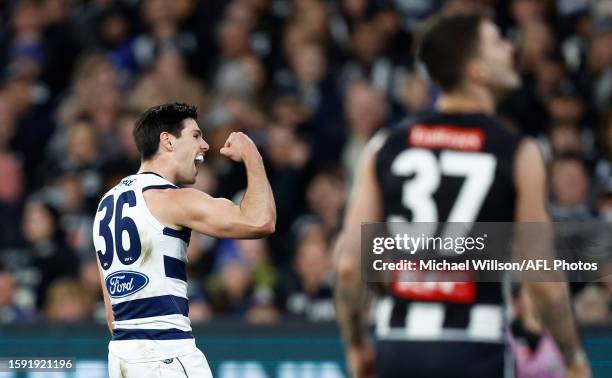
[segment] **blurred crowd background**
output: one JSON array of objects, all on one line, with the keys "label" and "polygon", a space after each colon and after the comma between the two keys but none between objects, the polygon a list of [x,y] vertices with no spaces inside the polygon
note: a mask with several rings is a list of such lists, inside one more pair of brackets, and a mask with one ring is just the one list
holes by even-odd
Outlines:
[{"label": "blurred crowd background", "polygon": [[[204,136],[212,148],[194,186],[216,196],[239,199],[246,185],[243,167],[217,155],[230,131],[245,131],[257,144],[264,157],[278,207],[277,233],[268,239],[248,241],[219,240],[194,234],[189,245],[190,315],[195,324],[219,317],[238,317],[252,323],[273,323],[290,316],[318,322],[333,319],[331,248],[340,225],[355,166],[365,142],[378,130],[404,121],[434,104],[438,91],[413,58],[415,34],[421,21],[435,13],[470,6],[490,6],[504,34],[515,43],[517,62],[524,84],[500,104],[499,113],[509,124],[541,140],[549,168],[551,212],[556,220],[612,220],[612,1],[606,0],[201,0],[1,0],[0,21],[0,323],[105,321],[91,230],[99,196],[139,167],[139,158],[131,134],[137,114],[150,106],[177,101],[198,105]],[[610,324],[612,286],[582,285],[575,288],[574,302],[580,324]]]}]

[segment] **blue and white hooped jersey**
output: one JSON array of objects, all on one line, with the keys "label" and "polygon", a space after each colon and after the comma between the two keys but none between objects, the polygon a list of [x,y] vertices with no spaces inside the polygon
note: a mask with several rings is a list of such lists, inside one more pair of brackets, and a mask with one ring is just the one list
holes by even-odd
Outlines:
[{"label": "blue and white hooped jersey", "polygon": [[186,275],[186,252],[191,232],[188,228],[180,231],[164,226],[150,213],[142,193],[150,189],[177,189],[175,185],[153,173],[141,173],[126,177],[121,182],[102,197],[94,220],[93,239],[97,255],[103,272],[105,285],[111,300],[115,320],[113,324],[113,337],[109,345],[109,352],[121,358],[135,362],[151,361],[174,357],[193,352],[196,348],[188,316],[187,282]]}]

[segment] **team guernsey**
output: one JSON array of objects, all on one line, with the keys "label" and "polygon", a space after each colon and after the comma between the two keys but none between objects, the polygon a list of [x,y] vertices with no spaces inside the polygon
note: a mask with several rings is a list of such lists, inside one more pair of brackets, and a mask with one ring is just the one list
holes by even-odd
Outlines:
[{"label": "team guernsey", "polygon": [[151,189],[173,190],[177,187],[157,174],[144,172],[126,177],[102,197],[94,220],[93,235],[95,248],[102,270],[104,283],[109,295],[114,316],[112,340],[109,344],[109,353],[130,362],[141,362],[156,361],[188,354],[197,351],[188,316],[187,282],[186,275],[186,253],[191,229],[178,230],[164,226],[149,211],[143,193]]},{"label": "team guernsey", "polygon": [[[431,112],[398,127],[391,129],[378,151],[376,158],[376,175],[382,192],[384,220],[416,222],[513,222],[516,192],[513,178],[514,158],[522,136],[494,118],[483,114],[446,114]],[[388,340],[381,347],[385,353],[395,353],[393,343],[404,342],[399,350],[407,352],[413,344],[416,352],[426,346],[453,344],[457,359],[463,359],[464,363],[452,362],[448,375],[458,374],[457,366],[468,364],[467,360],[480,352],[479,365],[491,363],[487,356],[499,355],[503,352],[505,311],[501,283],[456,282],[450,290],[448,281],[438,285],[433,281],[426,284],[397,282],[391,285],[387,296],[382,298],[376,307],[376,340]],[[441,359],[421,359],[414,364],[437,366],[439,372]],[[471,372],[461,372],[469,376],[481,376]],[[480,350],[470,349],[472,345],[479,345]],[[485,376],[492,371],[484,367]],[[504,373],[492,373],[499,377]],[[476,363],[468,363],[475,368]]]}]

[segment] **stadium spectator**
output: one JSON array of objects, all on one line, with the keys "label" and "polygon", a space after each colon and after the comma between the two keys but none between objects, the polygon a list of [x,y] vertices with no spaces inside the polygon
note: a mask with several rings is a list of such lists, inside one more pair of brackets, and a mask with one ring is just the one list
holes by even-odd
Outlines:
[{"label": "stadium spectator", "polygon": [[589,178],[587,168],[584,162],[580,157],[572,156],[564,156],[555,159],[551,164],[550,172],[551,176],[551,184],[550,184],[552,199],[550,206],[550,211],[552,218],[558,221],[585,221],[594,219],[591,211],[589,194],[590,189]]},{"label": "stadium spectator", "polygon": [[364,147],[377,130],[384,126],[387,116],[387,105],[384,95],[375,87],[366,82],[358,81],[350,85],[346,93],[344,109],[349,134],[342,155],[342,161],[346,176],[349,182],[352,181],[355,168]]},{"label": "stadium spectator", "polygon": [[0,272],[0,324],[4,325],[18,323],[27,323],[32,321],[34,313],[30,310],[22,308],[21,306],[17,304],[15,299],[16,295],[17,287],[14,277],[11,273],[3,268]]},{"label": "stadium spectator", "polygon": [[347,196],[346,184],[344,176],[338,168],[329,168],[321,171],[314,176],[308,185],[306,193],[307,204],[309,211],[319,219],[325,232],[327,238],[330,238],[336,234],[340,225],[342,215],[341,212],[345,203]]},{"label": "stadium spectator", "polygon": [[[79,266],[79,260],[74,251],[65,243],[64,234],[60,227],[60,214],[57,209],[43,202],[36,200],[29,200],[25,206],[22,227],[22,232],[26,243],[26,249],[21,252],[22,256],[20,260],[22,265],[17,268],[23,280],[22,284],[30,285],[35,297],[36,308],[42,309],[47,303],[47,290],[54,281],[63,277],[77,277]],[[13,263],[20,264],[17,260]]]},{"label": "stadium spectator", "polygon": [[44,314],[47,321],[56,322],[71,324],[76,324],[87,320],[91,318],[94,302],[95,295],[87,290],[78,280],[71,278],[62,278],[51,283],[47,291],[46,295],[48,299],[46,304]]},{"label": "stadium spectator", "polygon": [[225,240],[221,243],[216,265],[217,277],[212,277],[208,288],[211,307],[216,314],[237,315],[242,316],[248,321],[254,323],[268,323],[275,322],[279,315],[277,310],[274,306],[274,296],[273,287],[276,281],[274,268],[266,263],[265,250],[261,249],[260,242],[252,241],[246,243],[246,249],[244,242]]},{"label": "stadium spectator", "polygon": [[288,314],[296,316],[312,321],[329,321],[335,319],[335,308],[333,300],[333,274],[329,249],[322,225],[315,222],[302,226],[298,238],[292,273],[287,276],[282,286],[283,297]]}]

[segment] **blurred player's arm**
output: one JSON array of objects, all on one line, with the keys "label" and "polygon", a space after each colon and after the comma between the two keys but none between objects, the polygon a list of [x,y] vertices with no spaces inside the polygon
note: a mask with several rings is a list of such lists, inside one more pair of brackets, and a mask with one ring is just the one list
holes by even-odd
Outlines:
[{"label": "blurred player's arm", "polygon": [[[568,369],[568,377],[585,377],[590,375],[587,361],[581,345],[571,308],[568,286],[565,282],[532,282],[523,282],[534,303],[537,314],[546,328],[555,340],[562,354]],[[550,251],[545,258],[551,258],[553,249],[553,236],[552,225],[548,228],[542,223],[549,223],[550,219],[546,207],[547,199],[546,176],[545,165],[537,143],[529,139],[525,139],[519,147],[516,160],[515,180],[517,188],[517,199],[516,218],[518,222],[540,222],[534,225],[535,229],[530,231],[540,233],[539,237],[529,238],[531,243],[537,242],[530,247],[538,253]]]},{"label": "blurred player's arm", "polygon": [[110,332],[111,336],[113,335],[113,327],[114,315],[112,310],[112,306],[110,300],[105,284],[104,280],[104,276],[98,261],[97,265],[100,277],[101,283],[101,287],[104,301],[106,317],[107,325]]},{"label": "blurred player's arm", "polygon": [[375,162],[376,150],[375,143],[371,142],[365,149],[358,167],[352,192],[348,204],[343,227],[334,251],[334,264],[336,275],[335,298],[337,318],[346,350],[347,363],[352,373],[358,377],[368,376],[373,368],[373,351],[371,345],[364,336],[364,316],[367,312],[368,304],[366,286],[361,277],[361,223],[381,221],[382,213],[381,196],[375,173]]},{"label": "blurred player's arm", "polygon": [[158,195],[163,196],[160,203],[173,204],[159,209],[162,219],[179,226],[185,226],[201,233],[215,237],[226,238],[254,238],[265,237],[275,231],[276,215],[275,203],[271,187],[267,178],[262,158],[253,142],[244,133],[232,133],[221,150],[221,154],[245,165],[247,174],[247,189],[239,205],[223,198],[215,198],[199,190],[188,188],[173,190],[158,191]]}]

